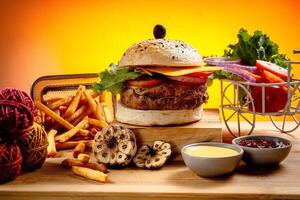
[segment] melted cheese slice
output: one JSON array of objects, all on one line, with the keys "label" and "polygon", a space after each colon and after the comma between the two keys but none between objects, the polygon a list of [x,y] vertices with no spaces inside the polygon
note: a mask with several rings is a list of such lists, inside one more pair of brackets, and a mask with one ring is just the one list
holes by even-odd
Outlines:
[{"label": "melted cheese slice", "polygon": [[210,72],[222,70],[222,68],[220,67],[199,67],[181,68],[163,67],[154,67],[150,68],[142,68],[145,70],[150,72],[162,74],[168,76],[181,76],[193,73],[200,72]]}]

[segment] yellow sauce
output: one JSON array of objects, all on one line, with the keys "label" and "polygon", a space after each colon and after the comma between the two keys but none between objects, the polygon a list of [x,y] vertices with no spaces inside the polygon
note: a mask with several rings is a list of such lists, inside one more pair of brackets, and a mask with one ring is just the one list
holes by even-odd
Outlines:
[{"label": "yellow sauce", "polygon": [[206,157],[215,158],[220,157],[224,157],[233,156],[239,154],[238,152],[232,149],[222,147],[212,146],[194,146],[196,147],[191,147],[183,151],[186,153],[193,156]]}]

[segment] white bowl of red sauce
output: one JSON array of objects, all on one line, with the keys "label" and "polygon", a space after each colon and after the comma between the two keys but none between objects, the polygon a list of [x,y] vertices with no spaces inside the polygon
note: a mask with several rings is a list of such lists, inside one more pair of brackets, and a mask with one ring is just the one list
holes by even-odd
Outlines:
[{"label": "white bowl of red sauce", "polygon": [[268,166],[277,165],[285,159],[288,155],[291,149],[292,145],[290,141],[284,138],[271,136],[262,136],[255,135],[251,136],[244,136],[236,138],[231,142],[240,147],[244,150],[243,160],[246,164],[254,166]]}]

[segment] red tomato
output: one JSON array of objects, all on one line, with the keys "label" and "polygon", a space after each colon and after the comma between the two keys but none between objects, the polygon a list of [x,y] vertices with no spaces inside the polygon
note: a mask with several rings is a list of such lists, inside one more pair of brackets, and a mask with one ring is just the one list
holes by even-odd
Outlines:
[{"label": "red tomato", "polygon": [[187,74],[187,76],[197,77],[208,76],[209,76],[213,73],[211,72],[194,72],[196,73]]},{"label": "red tomato", "polygon": [[162,84],[162,80],[158,79],[148,79],[146,80],[130,80],[128,81],[128,85],[136,87],[153,87],[160,84],[161,82]]},{"label": "red tomato", "polygon": [[187,76],[168,76],[169,79],[181,82],[193,84],[204,84],[206,83],[208,78],[206,77],[208,76],[199,77],[189,76],[185,75]]},{"label": "red tomato", "polygon": [[285,80],[286,80],[288,75],[288,71],[286,69],[279,66],[270,62],[259,60],[256,61],[256,66],[261,69],[264,70],[268,71],[279,77],[284,79]]},{"label": "red tomato", "polygon": [[[285,105],[286,105],[288,96],[287,94],[287,90],[281,87],[275,86],[265,87],[265,112],[277,112],[283,109],[284,109]],[[254,87],[251,92],[251,94],[253,98],[255,110],[257,112],[262,112],[262,87]],[[252,111],[251,104],[249,104],[249,110]]]}]

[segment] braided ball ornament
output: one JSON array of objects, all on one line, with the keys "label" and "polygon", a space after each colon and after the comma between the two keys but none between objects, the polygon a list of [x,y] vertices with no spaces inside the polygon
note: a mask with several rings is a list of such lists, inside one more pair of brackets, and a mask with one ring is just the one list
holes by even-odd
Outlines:
[{"label": "braided ball ornament", "polygon": [[[6,142],[0,144],[0,183],[10,181],[16,178],[21,172],[22,163],[22,159],[21,152],[19,147],[16,143],[12,142]],[[4,142],[2,141],[0,141],[0,142]]]},{"label": "braided ball ornament", "polygon": [[47,138],[47,134],[43,126],[40,125],[36,123],[34,123],[31,129],[19,139],[19,146],[20,146],[23,158],[23,162],[22,167],[24,171],[30,171],[41,168],[45,161],[47,154],[47,149],[48,143]]},{"label": "braided ball ornament", "polygon": [[5,133],[9,133],[13,136],[19,136],[27,132],[32,125],[33,121],[33,117],[34,105],[31,98],[24,92],[17,89],[9,88],[5,88],[7,89],[0,90],[0,127]]}]

